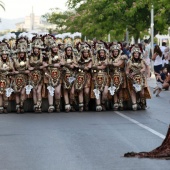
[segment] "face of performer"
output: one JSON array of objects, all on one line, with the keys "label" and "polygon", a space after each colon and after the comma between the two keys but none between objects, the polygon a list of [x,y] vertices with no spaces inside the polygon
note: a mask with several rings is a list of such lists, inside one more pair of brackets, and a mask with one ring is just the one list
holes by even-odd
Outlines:
[{"label": "face of performer", "polygon": [[39,54],[39,49],[38,48],[34,48],[34,50],[33,50],[35,54]]},{"label": "face of performer", "polygon": [[24,58],[24,53],[22,52],[19,54],[20,58]]},{"label": "face of performer", "polygon": [[5,60],[7,59],[7,54],[2,54],[2,59]]},{"label": "face of performer", "polygon": [[89,55],[88,50],[86,50],[83,52],[83,56],[86,58],[88,58]]},{"label": "face of performer", "polygon": [[53,47],[52,50],[55,54],[56,53],[58,52],[58,47]]},{"label": "face of performer", "polygon": [[138,59],[140,54],[138,53],[140,52],[134,52],[133,56],[134,56],[135,59]]},{"label": "face of performer", "polygon": [[105,57],[105,51],[104,50],[100,50],[99,54],[101,58]]},{"label": "face of performer", "polygon": [[119,50],[113,50],[112,52],[113,56],[117,57],[119,53]]},{"label": "face of performer", "polygon": [[72,48],[70,47],[69,46],[66,50],[66,54],[69,56],[71,56],[72,52]]}]

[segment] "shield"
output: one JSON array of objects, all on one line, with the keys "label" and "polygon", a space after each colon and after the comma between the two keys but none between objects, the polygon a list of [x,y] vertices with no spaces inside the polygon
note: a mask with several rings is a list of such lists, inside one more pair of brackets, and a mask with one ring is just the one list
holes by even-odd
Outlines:
[{"label": "shield", "polygon": [[3,94],[5,90],[7,85],[7,81],[5,79],[1,79],[0,82],[0,94]]},{"label": "shield", "polygon": [[95,82],[97,86],[100,90],[103,90],[103,88],[105,85],[105,74],[101,73],[98,73],[96,76],[96,82]]},{"label": "shield", "polygon": [[76,90],[80,90],[83,89],[85,82],[85,73],[81,73],[77,75],[75,83],[75,88]]},{"label": "shield", "polygon": [[60,71],[56,69],[52,69],[54,70],[51,70],[51,76],[54,82],[57,82],[60,77]]},{"label": "shield", "polygon": [[15,83],[17,87],[21,87],[25,85],[25,80],[23,75],[18,75],[17,77],[16,75],[15,82]]},{"label": "shield", "polygon": [[37,70],[33,71],[31,73],[31,80],[34,85],[35,85],[39,84],[42,78],[41,71]]},{"label": "shield", "polygon": [[114,87],[115,85],[116,89],[117,91],[122,83],[122,78],[120,73],[116,73],[112,76],[112,80]]}]

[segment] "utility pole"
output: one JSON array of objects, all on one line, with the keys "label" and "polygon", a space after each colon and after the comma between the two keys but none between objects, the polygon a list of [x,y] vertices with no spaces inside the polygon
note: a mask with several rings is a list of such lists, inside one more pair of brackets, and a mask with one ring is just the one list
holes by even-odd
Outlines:
[{"label": "utility pole", "polygon": [[110,32],[108,35],[108,42],[110,42]]},{"label": "utility pole", "polygon": [[129,35],[128,28],[126,28],[126,42],[129,43]]},{"label": "utility pole", "polygon": [[154,7],[152,4],[151,9],[151,43],[152,55],[154,51]]},{"label": "utility pole", "polygon": [[[152,3],[151,8],[151,46],[152,56],[154,53],[154,7]],[[153,72],[153,61],[151,61],[151,69]]]}]

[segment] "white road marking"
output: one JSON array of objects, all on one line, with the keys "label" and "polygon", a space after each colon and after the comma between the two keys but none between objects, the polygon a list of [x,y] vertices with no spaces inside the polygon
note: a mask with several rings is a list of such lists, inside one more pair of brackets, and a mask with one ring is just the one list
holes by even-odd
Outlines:
[{"label": "white road marking", "polygon": [[162,134],[147,126],[129,117],[117,111],[115,113],[124,118],[130,121],[143,128],[150,132],[163,139],[165,139],[165,136]]}]

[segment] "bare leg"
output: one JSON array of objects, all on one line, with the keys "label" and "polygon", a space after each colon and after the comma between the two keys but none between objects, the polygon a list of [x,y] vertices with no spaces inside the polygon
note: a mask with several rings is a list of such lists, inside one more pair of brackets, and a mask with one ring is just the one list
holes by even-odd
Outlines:
[{"label": "bare leg", "polygon": [[71,110],[74,111],[75,111],[74,105],[76,104],[75,97],[75,93],[74,86],[72,86],[70,93],[70,100]]},{"label": "bare leg", "polygon": [[85,88],[84,91],[84,98],[85,106],[85,110],[88,111],[89,109],[89,105],[90,95],[89,97],[90,93],[90,88]]},{"label": "bare leg", "polygon": [[3,108],[4,110],[3,105],[3,99],[1,94],[0,96],[0,113],[3,113]]},{"label": "bare leg", "polygon": [[101,100],[101,96],[99,96],[99,99],[96,99],[96,111],[102,111]]},{"label": "bare leg", "polygon": [[35,106],[37,103],[37,99],[36,88],[33,88],[33,100]]},{"label": "bare leg", "polygon": [[82,89],[79,93],[79,111],[83,111],[83,91]]},{"label": "bare leg", "polygon": [[42,98],[42,90],[41,92],[42,88],[42,84],[40,84],[39,86],[38,84],[37,93],[37,97],[38,101],[37,99],[38,112],[41,112]]},{"label": "bare leg", "polygon": [[146,108],[146,101],[144,95],[144,88],[140,93],[141,107],[141,109],[145,110]]},{"label": "bare leg", "polygon": [[132,104],[132,108],[133,110],[137,110],[137,105],[136,96],[136,92],[133,90],[131,90],[131,94]]},{"label": "bare leg", "polygon": [[157,91],[156,97],[159,97],[159,95],[162,90],[160,87]]},{"label": "bare leg", "polygon": [[20,113],[20,94],[18,93],[15,94],[16,104],[16,109],[17,113]]},{"label": "bare leg", "polygon": [[4,93],[3,95],[3,99],[4,103],[3,101],[4,107],[4,113],[7,113],[8,101],[8,99]]},{"label": "bare leg", "polygon": [[54,97],[49,94],[51,93],[48,93],[48,100],[49,106],[48,111],[49,113],[53,112],[54,108],[53,103],[53,99]]},{"label": "bare leg", "polygon": [[108,95],[108,86],[105,86],[104,90],[102,94],[102,110],[105,111],[106,109],[105,105],[106,101],[108,98],[107,99]]},{"label": "bare leg", "polygon": [[119,92],[119,104],[120,110],[123,110],[123,89],[120,89]]},{"label": "bare leg", "polygon": [[23,109],[24,103],[24,102],[26,99],[26,92],[25,88],[22,88],[21,92],[20,101],[21,112],[23,113],[24,111],[24,107]]},{"label": "bare leg", "polygon": [[115,93],[113,99],[114,97],[114,110],[118,110],[119,105],[118,104],[118,98],[117,93]]},{"label": "bare leg", "polygon": [[65,108],[66,112],[69,112],[71,108],[70,104],[69,103],[68,90],[66,89],[64,89],[64,94]]},{"label": "bare leg", "polygon": [[55,89],[55,97],[56,111],[59,112],[60,112],[60,106],[61,92],[61,84],[59,84]]},{"label": "bare leg", "polygon": [[148,65],[146,66],[147,74],[147,78],[150,78],[150,66]]}]

